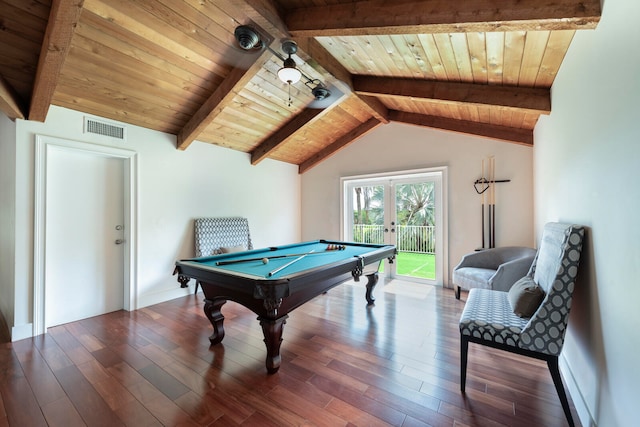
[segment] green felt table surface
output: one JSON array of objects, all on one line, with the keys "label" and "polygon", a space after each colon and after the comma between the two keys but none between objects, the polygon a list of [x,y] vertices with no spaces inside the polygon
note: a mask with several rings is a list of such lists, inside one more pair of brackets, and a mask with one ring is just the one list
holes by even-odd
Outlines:
[{"label": "green felt table surface", "polygon": [[[197,263],[202,267],[213,270],[233,272],[258,278],[275,279],[283,278],[292,274],[330,264],[354,257],[359,257],[365,254],[379,249],[380,245],[359,245],[340,242],[311,241],[302,243],[280,246],[276,248],[267,248],[191,259],[187,261]],[[299,256],[272,259],[266,264],[258,260],[222,265],[216,263],[234,260],[280,256],[294,254]],[[327,250],[328,244],[345,245],[343,250]],[[270,276],[268,274],[295,260],[295,262]],[[308,254],[302,258],[300,254]]]}]

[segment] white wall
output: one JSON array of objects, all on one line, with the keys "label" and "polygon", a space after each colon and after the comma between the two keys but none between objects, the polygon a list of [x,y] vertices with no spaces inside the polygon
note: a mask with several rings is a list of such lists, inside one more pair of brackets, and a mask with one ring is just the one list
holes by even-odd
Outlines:
[{"label": "white wall", "polygon": [[532,173],[532,148],[500,141],[396,123],[390,123],[379,127],[302,175],[302,240],[320,238],[340,238],[340,178],[346,176],[444,166],[448,166],[448,185],[449,265],[445,268],[450,272],[463,255],[481,246],[481,212],[480,197],[473,188],[473,182],[481,176],[481,161],[489,156],[496,156],[496,179],[511,179],[511,183],[497,184],[496,191],[496,242],[498,246],[517,245],[534,246],[533,228]]},{"label": "white wall", "polygon": [[16,182],[15,307],[12,340],[31,335],[32,309],[33,271],[34,142],[36,134],[40,134],[134,150],[138,153],[138,236],[137,271],[138,303],[140,307],[184,295],[188,290],[180,289],[175,277],[171,275],[175,260],[193,256],[193,219],[202,216],[243,216],[248,218],[255,247],[300,241],[300,181],[297,166],[275,161],[266,160],[255,166],[251,166],[248,154],[197,142],[184,151],[176,150],[175,136],[127,125],[127,142],[113,142],[101,136],[82,134],[84,114],[61,108],[51,107],[45,123],[18,120],[16,136]]},{"label": "white wall", "polygon": [[6,115],[0,113],[0,309],[9,325],[13,318],[14,276],[15,270],[14,266],[15,222],[15,160],[16,146],[15,142],[16,126]]},{"label": "white wall", "polygon": [[640,299],[640,226],[638,222],[640,203],[640,59],[637,46],[640,41],[640,3],[636,0],[605,1],[601,23],[595,31],[578,32],[553,86],[552,97],[553,113],[538,123],[535,135],[535,197],[537,230],[547,221],[558,220],[585,224],[588,230],[563,356],[574,399],[584,425],[613,426],[637,425],[638,385],[640,381],[638,354],[640,347],[640,311],[637,303]]}]

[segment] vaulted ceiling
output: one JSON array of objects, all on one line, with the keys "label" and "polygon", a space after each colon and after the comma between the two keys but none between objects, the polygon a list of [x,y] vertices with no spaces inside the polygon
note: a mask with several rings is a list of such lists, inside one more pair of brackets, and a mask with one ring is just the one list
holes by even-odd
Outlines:
[{"label": "vaulted ceiling", "polygon": [[[44,122],[51,104],[176,135],[177,149],[184,150],[195,140],[249,153],[253,165],[267,158],[299,165],[300,174],[376,127],[394,121],[489,137],[517,144],[533,145],[533,129],[540,115],[551,113],[550,89],[576,30],[595,28],[601,16],[600,0],[398,0],[394,1],[362,0],[0,0],[0,110],[10,117]],[[299,48],[294,58],[305,78],[290,87],[276,78],[283,61],[276,55],[284,39],[294,39]],[[249,25],[261,34],[264,48],[245,51],[239,47],[233,32],[240,25]],[[320,81],[334,93],[326,107],[316,109],[310,87]]]}]

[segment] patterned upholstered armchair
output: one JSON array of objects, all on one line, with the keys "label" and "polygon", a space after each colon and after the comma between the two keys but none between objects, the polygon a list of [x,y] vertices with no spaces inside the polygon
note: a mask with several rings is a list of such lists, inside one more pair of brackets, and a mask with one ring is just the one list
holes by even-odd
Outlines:
[{"label": "patterned upholstered armchair", "polygon": [[533,248],[514,246],[493,248],[471,253],[464,256],[460,262],[453,270],[452,281],[455,288],[455,298],[460,300],[460,293],[461,289],[469,290],[473,288],[481,288],[508,291],[515,282],[526,274],[531,266],[536,252]]},{"label": "patterned upholstered armchair", "polygon": [[[249,250],[253,249],[248,222],[247,218],[237,217],[223,217],[219,218],[196,218],[194,224],[195,250],[195,256],[200,257],[244,250]],[[196,281],[195,292],[198,292],[199,283]],[[186,287],[187,283],[183,283],[181,287]]]},{"label": "patterned upholstered armchair", "polygon": [[[469,342],[476,343],[546,361],[570,427],[574,425],[567,398],[559,371],[558,358],[562,349],[567,326],[584,233],[584,228],[580,226],[556,223],[547,223],[544,229],[541,243],[533,263],[527,275],[516,283],[508,293],[485,289],[472,289],[469,293],[459,324],[461,340],[461,392],[465,391],[468,346]],[[519,291],[527,288],[530,296],[538,288],[540,302],[532,306],[530,317],[520,312],[515,308],[523,298],[528,298],[527,293]]]}]

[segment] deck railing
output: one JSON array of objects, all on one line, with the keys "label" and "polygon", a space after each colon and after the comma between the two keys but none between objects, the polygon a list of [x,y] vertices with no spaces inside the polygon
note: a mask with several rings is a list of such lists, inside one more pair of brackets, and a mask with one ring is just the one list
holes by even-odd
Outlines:
[{"label": "deck railing", "polygon": [[[435,254],[435,226],[402,226],[396,226],[396,247],[399,252],[409,252]],[[384,225],[367,225],[357,224],[353,226],[353,240],[357,242],[379,244],[384,244]]]}]

